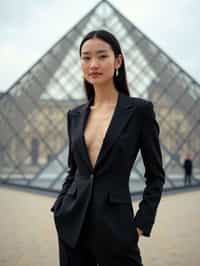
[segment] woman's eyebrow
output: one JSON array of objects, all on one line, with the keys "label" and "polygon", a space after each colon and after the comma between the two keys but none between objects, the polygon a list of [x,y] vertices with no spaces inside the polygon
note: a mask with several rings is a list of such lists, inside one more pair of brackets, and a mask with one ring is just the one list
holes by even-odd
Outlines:
[{"label": "woman's eyebrow", "polygon": [[97,50],[96,54],[97,52],[97,54],[104,53],[105,53],[109,51],[105,49],[103,50]]},{"label": "woman's eyebrow", "polygon": [[84,52],[82,52],[82,54],[87,55],[91,53],[86,51]]},{"label": "woman's eyebrow", "polygon": [[[96,54],[106,53],[109,51],[105,49],[101,49],[103,50],[98,50],[97,49]],[[84,55],[88,55],[92,52],[87,51],[83,51],[82,54]]]}]

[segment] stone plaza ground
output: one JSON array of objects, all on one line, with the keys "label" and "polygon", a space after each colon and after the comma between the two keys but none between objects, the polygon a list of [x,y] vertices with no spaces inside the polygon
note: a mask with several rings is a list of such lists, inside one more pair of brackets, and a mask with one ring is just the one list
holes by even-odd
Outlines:
[{"label": "stone plaza ground", "polygon": [[[32,193],[23,191],[18,189],[0,186],[1,217],[0,220],[0,266],[58,266],[58,257],[57,236],[53,219],[53,213],[50,212],[50,208],[55,199],[51,196]],[[200,198],[200,189],[195,189],[194,191],[184,192],[162,197],[157,215],[156,222],[153,228],[151,238],[141,237],[139,241],[141,252],[143,258],[144,266],[200,266],[200,254],[199,250],[200,244],[200,210],[199,206]],[[133,202],[134,209],[137,209],[138,200]]]}]

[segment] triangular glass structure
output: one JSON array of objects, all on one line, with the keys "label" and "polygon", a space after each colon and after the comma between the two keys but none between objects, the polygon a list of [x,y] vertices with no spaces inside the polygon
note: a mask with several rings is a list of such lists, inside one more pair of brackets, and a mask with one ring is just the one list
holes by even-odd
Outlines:
[{"label": "triangular glass structure", "polygon": [[[94,29],[106,29],[114,33],[120,41],[125,56],[129,87],[132,96],[141,97],[153,101],[158,121],[160,125],[160,139],[162,147],[164,166],[167,177],[165,188],[183,186],[183,156],[188,152],[192,155],[194,168],[194,177],[192,181],[194,185],[200,181],[200,156],[199,152],[200,142],[200,125],[199,121],[200,107],[199,103],[200,95],[200,85],[190,76],[145,35],[106,0],[100,2],[30,68],[7,92],[0,95],[0,177],[2,181],[48,189],[60,189],[64,178],[66,174],[67,162],[68,141],[66,131],[66,113],[69,108],[80,104],[86,100],[83,89],[82,78],[79,62],[79,44],[85,34]],[[131,175],[130,186],[130,192],[142,190],[144,186],[144,168],[141,157],[139,154]]]}]

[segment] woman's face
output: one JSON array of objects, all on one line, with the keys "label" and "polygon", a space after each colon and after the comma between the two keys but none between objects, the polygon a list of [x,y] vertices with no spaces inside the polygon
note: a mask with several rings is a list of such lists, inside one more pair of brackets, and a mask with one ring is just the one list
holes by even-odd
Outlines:
[{"label": "woman's face", "polygon": [[112,81],[115,69],[120,66],[121,62],[121,55],[117,58],[115,58],[114,52],[109,44],[102,40],[97,38],[93,38],[86,41],[83,45],[81,49],[81,66],[83,73],[84,78],[89,82],[95,86],[96,85],[104,84]]}]

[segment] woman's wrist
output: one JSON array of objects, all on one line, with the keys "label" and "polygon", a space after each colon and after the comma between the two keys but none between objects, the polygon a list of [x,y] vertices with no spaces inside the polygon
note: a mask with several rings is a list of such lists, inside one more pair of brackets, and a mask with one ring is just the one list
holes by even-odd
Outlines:
[{"label": "woman's wrist", "polygon": [[136,228],[138,235],[139,236],[143,235],[143,232],[140,228],[136,227]]}]

